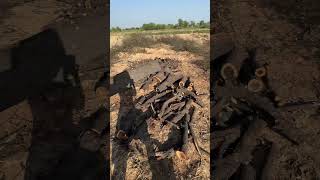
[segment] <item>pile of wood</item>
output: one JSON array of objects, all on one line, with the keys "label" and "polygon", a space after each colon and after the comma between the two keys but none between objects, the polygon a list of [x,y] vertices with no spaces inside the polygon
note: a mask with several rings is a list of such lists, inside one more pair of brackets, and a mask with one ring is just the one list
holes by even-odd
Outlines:
[{"label": "pile of wood", "polygon": [[255,50],[250,50],[242,49],[233,45],[231,38],[226,34],[221,34],[216,37],[221,44],[220,46],[216,43],[214,50],[218,51],[215,56],[211,65],[214,70],[212,79],[214,84],[211,87],[212,98],[211,105],[211,127],[213,136],[212,143],[211,152],[213,152],[213,171],[214,179],[260,179],[263,175],[263,169],[273,143],[265,138],[265,134],[271,134],[286,140],[294,145],[299,144],[280,131],[277,127],[277,122],[281,121],[282,117],[279,108],[279,98],[270,87],[268,83],[268,64],[261,65],[255,61]]},{"label": "pile of wood", "polygon": [[185,154],[187,150],[186,146],[189,134],[192,136],[196,148],[200,154],[200,152],[196,137],[194,136],[194,132],[190,124],[194,118],[193,115],[196,107],[202,107],[203,104],[199,98],[199,96],[190,77],[184,75],[180,72],[171,70],[163,63],[160,71],[150,75],[144,80],[142,85],[140,88],[142,91],[147,92],[146,95],[142,96],[137,99],[136,108],[144,111],[151,110],[154,118],[160,121],[162,127],[168,125],[183,131],[182,146],[180,149],[176,150],[171,149],[165,152],[157,152],[158,159],[167,158],[175,154],[174,152],[181,157],[186,158],[184,154]]}]

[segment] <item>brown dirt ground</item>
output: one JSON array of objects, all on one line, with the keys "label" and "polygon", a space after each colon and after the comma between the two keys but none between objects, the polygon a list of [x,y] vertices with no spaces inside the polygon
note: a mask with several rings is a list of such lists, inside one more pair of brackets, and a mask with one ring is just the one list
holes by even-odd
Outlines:
[{"label": "brown dirt ground", "polygon": [[[10,47],[22,40],[40,32],[45,26],[54,22],[64,21],[66,23],[73,23],[72,18],[76,18],[81,16],[85,16],[93,11],[90,9],[86,9],[82,2],[73,2],[50,0],[43,1],[39,0],[23,1],[19,0],[15,1],[5,1],[0,2],[1,19],[0,20],[0,48],[5,48]],[[1,129],[0,134],[0,179],[9,180],[9,179],[22,180],[24,179],[26,164],[29,154],[30,146],[32,142],[33,116],[29,102],[26,100],[1,112],[0,113],[0,124]],[[94,85],[103,72],[101,71],[84,72],[80,73],[81,84],[85,95],[85,109],[81,112],[74,113],[73,117],[75,121],[80,118],[88,115],[97,110],[102,103],[100,98],[95,95],[93,89]],[[96,63],[101,64],[104,62],[93,62]],[[0,62],[1,65],[7,62]]]},{"label": "brown dirt ground", "polygon": [[[111,62],[116,62],[111,65],[111,76],[112,76],[126,69],[134,68],[145,61],[151,60],[157,57],[162,58],[170,58],[179,65],[178,69],[182,71],[185,75],[190,76],[191,80],[194,81],[195,87],[200,94],[204,93],[209,94],[209,71],[199,67],[193,61],[203,61],[208,60],[203,56],[186,51],[176,51],[168,44],[161,43],[157,42],[150,47],[144,47],[137,52],[119,52],[117,56],[116,55],[117,60],[111,60]],[[175,156],[173,159],[176,177],[179,179],[185,178],[190,179],[209,179],[210,175],[210,161],[209,156],[204,154],[201,163],[197,164],[199,157],[194,148],[192,143],[189,143],[193,150],[192,150],[190,155],[191,159],[187,162],[181,162]],[[205,107],[197,110],[197,118],[193,125],[200,142],[200,146],[209,152],[210,141],[209,140],[209,96],[203,96],[202,100],[204,101]],[[130,153],[127,162],[127,172],[125,176],[128,180],[139,179],[150,179],[150,171],[148,165],[148,159],[144,153],[135,153]],[[197,44],[202,44],[209,43],[209,34],[182,34],[180,35],[153,35],[153,39],[162,38],[158,36],[171,36],[171,38],[181,38],[189,40]],[[111,138],[114,136],[119,106],[119,96],[115,95],[110,99],[111,105]],[[151,137],[162,141],[166,139],[169,131],[165,129],[161,131],[156,128],[149,131]],[[116,36],[118,37],[111,37],[111,52],[113,47],[121,44],[124,37]],[[116,152],[117,156],[116,159],[122,157],[120,152]],[[206,51],[209,55],[209,47],[205,45]],[[111,162],[111,174],[113,170],[113,162]],[[114,146],[114,142],[111,139],[111,146]],[[136,97],[140,96],[139,92]],[[137,89],[140,85],[136,85]]]},{"label": "brown dirt ground", "polygon": [[[307,101],[310,100],[319,100],[319,80],[320,76],[319,69],[319,42],[320,28],[319,23],[313,20],[313,15],[319,19],[319,14],[306,10],[311,7],[301,2],[313,2],[313,8],[319,8],[319,4],[315,1],[270,1],[258,0],[240,1],[226,0],[214,2],[212,14],[214,33],[225,32],[230,32],[237,45],[247,48],[257,48],[257,60],[259,64],[269,63],[268,70],[268,77],[270,80],[271,87],[284,102],[300,99]],[[320,138],[319,107],[301,106],[299,107],[280,111],[286,118],[280,123],[279,127],[293,139],[294,139],[300,144],[296,147],[284,142],[279,138],[267,137],[275,144],[273,148],[266,166],[263,179],[320,179],[320,157],[318,151],[320,147],[319,138]],[[309,33],[302,34],[309,27],[311,27]]]}]

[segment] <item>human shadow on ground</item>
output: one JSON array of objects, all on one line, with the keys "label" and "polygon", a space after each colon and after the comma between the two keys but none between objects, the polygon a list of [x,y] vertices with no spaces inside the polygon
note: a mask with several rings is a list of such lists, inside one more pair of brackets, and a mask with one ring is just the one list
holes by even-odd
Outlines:
[{"label": "human shadow on ground", "polygon": [[168,159],[158,160],[155,159],[155,146],[159,147],[158,151],[159,150],[167,150],[173,146],[174,142],[170,140],[167,141],[171,143],[168,147],[168,143],[161,144],[156,140],[151,138],[148,132],[148,126],[147,121],[152,115],[151,111],[143,112],[135,107],[134,97],[136,94],[134,83],[127,71],[117,74],[113,79],[113,84],[111,84],[110,90],[111,90],[110,94],[113,95],[118,93],[120,97],[120,105],[116,127],[116,131],[115,138],[111,140],[112,144],[112,153],[113,173],[110,178],[116,180],[126,178],[127,168],[127,161],[129,157],[129,151],[130,153],[129,145],[131,141],[135,139],[139,139],[146,147],[147,154],[151,172],[152,172],[152,180],[175,179],[175,176],[173,172],[173,165],[172,161]]},{"label": "human shadow on ground", "polygon": [[[73,121],[74,114],[82,109],[84,104],[83,92],[78,75],[78,67],[74,55],[66,54],[63,44],[57,32],[52,29],[48,29],[27,39],[22,41],[15,47],[10,50],[11,69],[0,72],[0,112],[25,100],[29,102],[31,108],[33,119],[32,126],[32,138],[26,165],[25,176],[24,180],[61,179],[106,179],[107,175],[108,164],[102,153],[84,142],[79,142],[79,137],[95,125],[105,123],[98,123],[95,121],[105,121],[107,111],[100,110],[91,116],[83,119],[77,124]],[[95,141],[100,134],[90,139]]]}]

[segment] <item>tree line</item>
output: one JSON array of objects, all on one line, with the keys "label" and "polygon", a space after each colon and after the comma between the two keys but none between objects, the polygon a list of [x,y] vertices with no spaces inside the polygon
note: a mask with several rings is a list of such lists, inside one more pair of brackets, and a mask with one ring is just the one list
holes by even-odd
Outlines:
[{"label": "tree line", "polygon": [[123,29],[119,27],[112,27],[111,30],[113,32],[119,32],[125,30],[155,30],[170,29],[174,29],[193,28],[210,28],[210,23],[202,20],[198,22],[192,21],[187,21],[180,19],[177,20],[179,21],[175,24],[162,24],[150,23],[144,24],[140,27],[124,28]]}]

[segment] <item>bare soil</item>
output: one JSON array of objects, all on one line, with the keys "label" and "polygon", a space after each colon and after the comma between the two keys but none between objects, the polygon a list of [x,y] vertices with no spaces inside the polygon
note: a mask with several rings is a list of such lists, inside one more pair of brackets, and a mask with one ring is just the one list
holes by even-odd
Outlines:
[{"label": "bare soil", "polygon": [[[80,120],[86,118],[95,111],[104,103],[103,99],[95,94],[94,89],[95,84],[102,74],[104,70],[103,68],[95,69],[97,67],[101,67],[104,63],[102,59],[90,61],[90,65],[86,64],[79,67],[80,88],[76,91],[69,89],[64,92],[66,100],[71,97],[69,93],[73,94],[77,103],[83,102],[82,108],[78,109],[74,107],[65,109],[64,113],[62,110],[63,117],[56,118],[59,113],[58,107],[49,105],[46,101],[40,98],[45,94],[58,93],[48,91],[43,94],[39,94],[25,99],[3,111],[0,114],[1,129],[0,134],[0,179],[28,179],[28,173],[34,172],[38,172],[37,176],[43,175],[52,171],[49,167],[58,162],[64,153],[69,153],[78,139],[68,135],[63,135],[60,130],[67,128],[66,123],[76,128]],[[15,1],[1,1],[0,35],[0,49],[5,49],[13,47],[20,41],[30,37],[40,32],[49,25],[58,22],[64,23],[68,25],[72,24],[77,25],[75,20],[97,12],[99,8],[105,7],[102,1],[57,1],[53,0],[43,1],[28,1],[19,0]],[[1,67],[6,67],[1,72],[1,77],[5,76],[6,71],[10,72],[10,62],[4,62],[10,60],[1,57]],[[102,161],[106,161],[109,157],[105,142],[98,159],[102,157]],[[34,82],[40,81],[41,77],[34,77]],[[87,41],[82,37],[78,37],[84,41]],[[69,168],[75,167],[73,163]],[[88,7],[88,2],[93,4]],[[29,60],[32,62],[37,58]],[[67,106],[68,103],[61,102]],[[21,82],[10,82],[13,83],[23,83]],[[40,62],[45,62],[46,58]],[[41,67],[45,69],[49,67]]]},{"label": "bare soil", "polygon": [[[319,51],[320,43],[319,38],[320,28],[318,20],[319,16],[318,12],[319,4],[315,1],[266,1],[260,0],[238,1],[227,0],[225,1],[214,1],[212,8],[212,28],[214,33],[225,32],[230,33],[235,42],[237,47],[243,47],[249,49],[256,49],[256,60],[260,65],[267,64],[269,82],[272,90],[285,102],[300,100],[305,101],[312,100],[319,101]],[[318,106],[312,106],[302,105],[285,109],[280,109],[281,114],[285,117],[276,127],[279,128],[292,139],[294,139],[300,145],[295,146],[283,140],[283,138],[272,135],[272,133],[262,133],[262,130],[250,138],[265,138],[272,142],[273,146],[268,159],[264,168],[262,179],[320,179],[320,156],[317,152],[320,147],[319,140],[319,133],[320,123]],[[216,172],[221,174],[227,167]],[[245,141],[250,139],[242,139]]]}]

